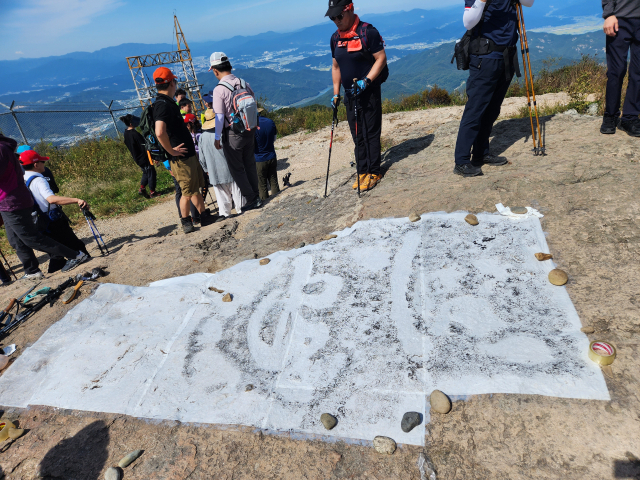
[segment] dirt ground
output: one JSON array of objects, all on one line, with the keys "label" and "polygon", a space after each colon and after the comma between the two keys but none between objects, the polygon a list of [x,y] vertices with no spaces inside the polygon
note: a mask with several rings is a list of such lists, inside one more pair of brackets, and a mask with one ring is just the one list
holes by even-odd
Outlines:
[{"label": "dirt ground", "polygon": [[[546,216],[541,221],[556,263],[569,273],[568,291],[584,325],[592,325],[597,332],[589,338],[609,340],[617,346],[619,355],[608,382],[611,402],[563,399],[522,395],[483,395],[456,402],[449,416],[433,415],[426,431],[426,447],[401,446],[393,456],[381,456],[370,446],[227,426],[153,422],[122,416],[34,407],[25,411],[6,408],[1,418],[17,421],[28,433],[0,449],[0,468],[7,479],[96,480],[130,450],[143,449],[144,455],[124,471],[124,479],[429,479],[427,467],[419,468],[421,458],[430,460],[439,479],[609,479],[640,478],[640,387],[638,261],[640,234],[639,140],[620,132],[612,137],[599,135],[600,118],[565,114],[545,119],[547,157],[532,156],[529,119],[503,119],[495,126],[491,150],[510,159],[509,166],[485,168],[485,176],[469,179],[453,176],[453,156],[461,107],[385,115],[383,133],[386,149],[383,158],[384,180],[372,191],[359,198],[350,187],[356,175],[349,162],[353,155],[345,124],[338,126],[333,158],[329,198],[323,199],[329,129],[287,137],[277,142],[280,173],[292,172],[292,184],[261,210],[203,228],[187,237],[178,230],[177,212],[172,198],[136,215],[97,222],[113,253],[107,258],[96,257],[85,269],[102,265],[111,273],[103,281],[143,286],[155,280],[202,271],[215,272],[247,259],[315,242],[362,219],[407,216],[410,212],[495,211],[495,204],[534,206]],[[72,307],[57,304],[30,319],[2,343],[17,343],[19,355]],[[30,285],[20,282],[0,290],[0,304],[24,292]],[[505,113],[518,111],[523,99],[508,99]],[[60,274],[47,277],[43,285],[55,286],[67,277]],[[86,227],[78,230],[87,243],[91,242]],[[83,287],[81,298],[90,295],[92,285]],[[540,101],[562,101],[555,96]]]}]

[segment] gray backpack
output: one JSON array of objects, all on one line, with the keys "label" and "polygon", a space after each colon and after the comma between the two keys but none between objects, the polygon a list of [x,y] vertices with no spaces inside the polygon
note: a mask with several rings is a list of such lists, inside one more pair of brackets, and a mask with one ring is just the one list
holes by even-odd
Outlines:
[{"label": "gray backpack", "polygon": [[246,82],[240,78],[240,85],[235,88],[227,82],[220,82],[219,85],[227,88],[233,93],[232,104],[234,110],[231,114],[232,121],[231,126],[235,133],[240,134],[257,128],[258,124],[258,106],[256,100],[247,89]]}]

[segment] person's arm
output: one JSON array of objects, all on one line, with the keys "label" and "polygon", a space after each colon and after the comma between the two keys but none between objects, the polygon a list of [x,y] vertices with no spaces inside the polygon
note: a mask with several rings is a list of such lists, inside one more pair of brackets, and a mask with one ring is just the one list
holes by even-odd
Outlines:
[{"label": "person's arm", "polygon": [[372,82],[378,77],[384,68],[387,64],[387,58],[385,50],[381,50],[381,51],[373,54],[375,62],[367,76],[368,79]]},{"label": "person's arm", "polygon": [[174,148],[171,145],[169,137],[167,132],[166,123],[160,120],[157,120],[155,126],[155,133],[158,140],[162,146],[168,154],[174,157],[179,157],[187,154],[188,151],[186,147],[184,147],[184,143],[179,145]]},{"label": "person's arm", "polygon": [[220,143],[222,132],[224,127],[225,119],[225,115],[217,113],[215,117],[215,148],[219,150],[222,148]]},{"label": "person's arm", "polygon": [[341,73],[340,68],[335,58],[333,58],[332,71],[332,76],[334,96],[338,96],[340,94],[341,80]]},{"label": "person's arm", "polygon": [[76,198],[65,197],[61,197],[56,195],[52,195],[46,198],[47,203],[58,205],[60,206],[64,205],[77,204],[82,209],[90,208],[86,201]]},{"label": "person's arm", "polygon": [[465,11],[463,17],[463,22],[464,26],[467,30],[471,30],[477,26],[481,19],[485,9],[486,5],[486,0],[476,0],[473,5],[465,7]]}]

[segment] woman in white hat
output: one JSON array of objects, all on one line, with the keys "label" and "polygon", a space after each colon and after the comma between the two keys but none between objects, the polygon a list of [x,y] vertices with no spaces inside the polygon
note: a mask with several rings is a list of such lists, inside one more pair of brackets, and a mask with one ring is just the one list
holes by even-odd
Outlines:
[{"label": "woman in white hat", "polygon": [[246,204],[246,199],[242,195],[241,191],[231,175],[223,149],[217,149],[215,145],[215,112],[211,109],[207,109],[204,115],[205,121],[202,126],[203,133],[200,138],[200,160],[206,163],[210,184],[212,184],[217,201],[219,210],[219,215],[224,218],[228,218],[234,205],[238,215],[242,213],[242,209]]}]

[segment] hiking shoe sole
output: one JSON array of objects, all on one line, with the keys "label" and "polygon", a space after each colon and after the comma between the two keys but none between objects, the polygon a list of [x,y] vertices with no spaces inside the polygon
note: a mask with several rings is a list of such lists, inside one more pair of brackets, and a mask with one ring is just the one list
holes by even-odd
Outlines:
[{"label": "hiking shoe sole", "polygon": [[67,263],[62,267],[61,272],[67,272],[72,270],[78,266],[90,260],[91,258],[89,255],[82,253],[82,257],[73,259],[67,261]]},{"label": "hiking shoe sole", "polygon": [[610,135],[615,134],[617,130],[617,128],[616,127],[610,128],[601,127],[600,132],[601,134]]},{"label": "hiking shoe sole", "polygon": [[621,122],[618,128],[622,131],[626,133],[630,136],[635,137],[640,137],[640,131],[634,132],[632,130],[626,129]]},{"label": "hiking shoe sole", "polygon": [[477,171],[479,172],[469,173],[465,173],[460,171],[456,168],[455,167],[453,173],[462,177],[467,178],[479,176],[483,176],[483,174],[482,170]]}]

